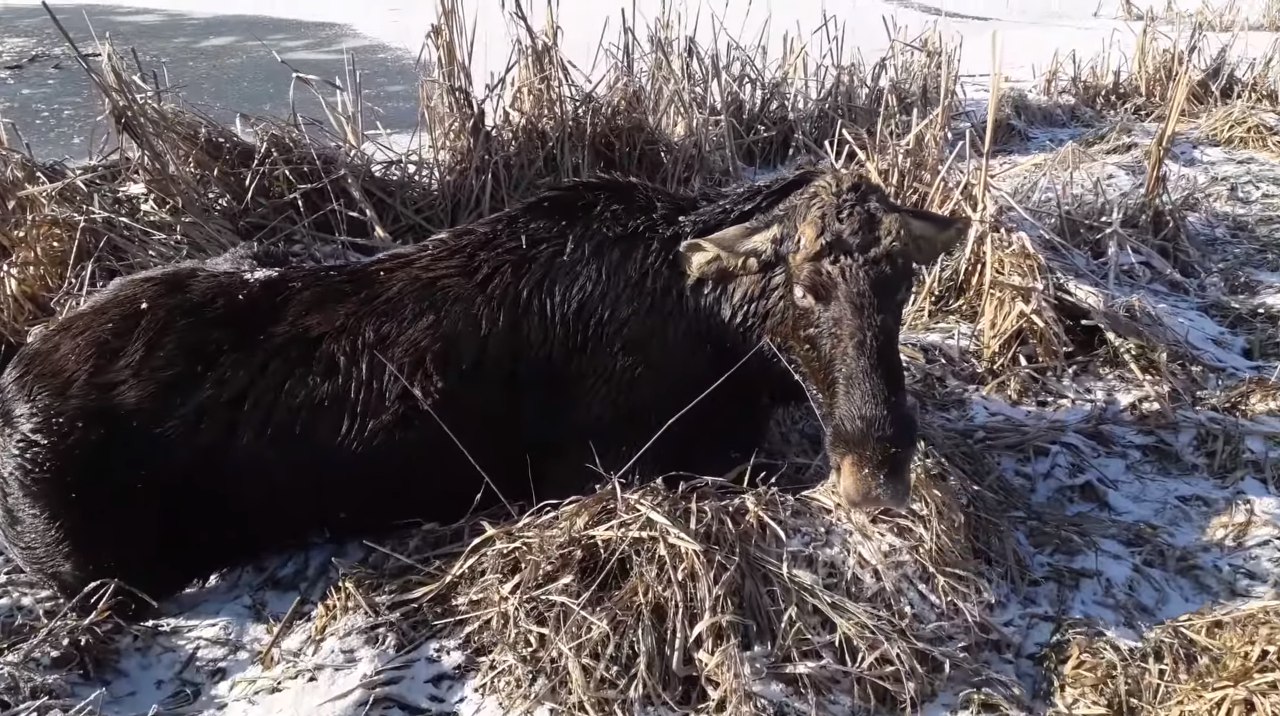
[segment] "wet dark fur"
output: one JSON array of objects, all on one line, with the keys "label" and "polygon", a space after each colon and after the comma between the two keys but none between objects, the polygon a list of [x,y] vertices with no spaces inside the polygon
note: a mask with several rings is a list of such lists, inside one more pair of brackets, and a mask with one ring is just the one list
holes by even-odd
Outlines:
[{"label": "wet dark fur", "polygon": [[[680,241],[786,208],[793,194],[823,175],[808,169],[773,181],[695,194],[672,193],[635,181],[609,177],[557,187],[516,208],[370,260],[330,266],[290,266],[253,281],[239,271],[183,266],[119,280],[83,309],[52,325],[16,354],[0,379],[0,536],[21,566],[71,596],[97,578],[117,578],[158,599],[209,573],[316,535],[371,536],[405,519],[453,521],[472,509],[485,483],[472,461],[493,481],[477,503],[563,497],[584,488],[594,474],[584,464],[621,468],[675,414],[697,403],[651,445],[636,466],[649,475],[671,471],[719,475],[747,458],[761,440],[773,406],[807,397],[791,370],[800,372],[846,441],[886,440],[908,457],[915,425],[897,424],[904,387],[895,338],[912,267],[876,254],[875,242],[855,244],[845,259],[814,265],[805,275],[812,292],[837,292],[854,307],[805,322],[796,317],[787,273],[779,268],[723,284],[688,280],[678,259]],[[876,217],[862,208],[869,188],[858,185],[826,220],[874,236]],[[822,359],[814,348],[834,343],[875,356],[848,364]],[[884,314],[879,325],[848,325],[870,313]],[[784,366],[765,338],[795,359]],[[697,397],[729,372],[731,376],[698,402]]]}]

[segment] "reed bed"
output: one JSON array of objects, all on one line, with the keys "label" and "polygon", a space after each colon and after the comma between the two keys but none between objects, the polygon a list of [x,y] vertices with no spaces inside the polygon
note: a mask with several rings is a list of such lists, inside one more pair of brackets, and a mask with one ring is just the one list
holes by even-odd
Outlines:
[{"label": "reed bed", "polygon": [[[1032,552],[1056,542],[1084,541],[1099,522],[1046,513],[1001,465],[1081,427],[1024,421],[977,428],[966,420],[975,392],[1030,406],[1072,395],[1065,383],[1085,371],[1147,389],[1160,420],[1185,429],[1185,410],[1206,408],[1201,421],[1240,439],[1216,446],[1220,456],[1238,448],[1279,389],[1218,334],[1190,335],[1141,289],[1156,276],[1172,291],[1184,319],[1208,300],[1203,244],[1194,239],[1195,194],[1165,172],[1189,122],[1224,146],[1271,149],[1257,110],[1279,99],[1272,57],[1246,65],[1204,50],[1201,30],[1171,43],[1146,30],[1134,57],[1057,62],[1036,90],[1047,102],[992,85],[994,120],[966,116],[957,81],[958,51],[931,34],[897,38],[887,55],[869,62],[847,48],[841,23],[830,17],[809,40],[788,36],[778,54],[722,34],[699,44],[675,11],[641,27],[628,17],[604,52],[603,70],[589,78],[562,56],[554,5],[540,28],[518,2],[511,10],[512,70],[491,87],[476,88],[461,2],[441,0],[439,20],[426,37],[420,124],[405,148],[371,132],[355,75],[329,82],[295,69],[296,86],[322,98],[326,117],[260,119],[236,131],[191,111],[109,44],[96,63],[80,56],[104,103],[116,142],[109,154],[80,167],[38,161],[16,147],[0,147],[0,332],[6,351],[116,277],[254,245],[296,261],[343,261],[429,238],[434,232],[499,210],[552,182],[602,171],[626,173],[672,187],[727,182],[807,157],[866,167],[899,201],[971,215],[978,227],[955,255],[922,272],[907,317],[913,335],[963,325],[950,353],[928,343],[903,346],[912,384],[923,401],[924,436],[910,510],[871,517],[841,511],[821,486],[808,490],[821,447],[806,416],[751,473],[771,484],[747,487],[738,477],[691,481],[676,487],[611,478],[599,491],[512,518],[489,516],[443,530],[416,530],[346,573],[314,614],[317,635],[341,612],[360,612],[405,644],[444,634],[467,645],[475,682],[511,713],[543,706],[566,713],[618,714],[663,707],[688,714],[840,713],[915,710],[947,691],[976,708],[1020,714],[1032,698],[989,658],[1010,647],[994,616],[1001,602],[1027,586]],[[1252,608],[1167,624],[1139,647],[1120,647],[1082,626],[1054,702],[1077,713],[1165,713],[1181,704],[1222,706],[1224,689],[1258,685],[1254,703],[1271,704],[1276,662],[1264,645],[1270,610]],[[72,619],[14,573],[0,578],[12,609],[0,613],[0,713],[72,708],[65,682],[110,657],[106,645],[123,629],[103,607]],[[1120,190],[1098,183],[1099,147],[1082,139],[1030,162],[1001,163],[998,154],[1042,127],[1114,129],[1124,120],[1150,129],[1108,150],[1125,159]]]}]

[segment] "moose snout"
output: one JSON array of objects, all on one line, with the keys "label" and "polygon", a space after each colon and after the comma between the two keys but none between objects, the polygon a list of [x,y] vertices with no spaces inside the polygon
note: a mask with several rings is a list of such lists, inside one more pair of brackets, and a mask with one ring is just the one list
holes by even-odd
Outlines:
[{"label": "moose snout", "polygon": [[911,481],[909,469],[899,463],[904,462],[909,465],[909,461],[894,460],[888,465],[877,465],[849,456],[843,456],[835,462],[830,476],[843,503],[852,509],[871,510],[884,508],[903,509],[909,504]]},{"label": "moose snout", "polygon": [[831,472],[830,477],[842,502],[852,509],[871,510],[883,508],[904,509],[909,503],[912,482],[910,468],[915,453],[916,423],[912,406],[908,404],[906,410],[894,411],[893,417],[880,424],[888,430],[862,431],[837,431],[827,448]]}]

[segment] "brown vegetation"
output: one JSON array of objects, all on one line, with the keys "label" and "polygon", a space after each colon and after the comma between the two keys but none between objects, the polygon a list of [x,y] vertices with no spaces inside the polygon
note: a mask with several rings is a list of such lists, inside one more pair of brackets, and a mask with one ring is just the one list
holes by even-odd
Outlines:
[{"label": "brown vegetation", "polygon": [[[1242,428],[1253,403],[1215,353],[1180,333],[1133,288],[1156,274],[1187,297],[1195,296],[1199,257],[1184,222],[1193,200],[1161,171],[1188,117],[1224,145],[1270,149],[1274,141],[1246,107],[1276,105],[1274,61],[1239,64],[1203,49],[1198,36],[1168,44],[1146,29],[1134,58],[1060,62],[1046,74],[1038,93],[1064,102],[1048,107],[995,89],[1003,117],[966,126],[959,110],[955,51],[931,36],[899,39],[887,56],[869,64],[846,52],[839,23],[829,20],[811,47],[789,40],[779,57],[727,40],[698,45],[670,18],[621,29],[601,76],[586,80],[560,56],[556,32],[538,30],[516,9],[515,72],[484,94],[473,86],[460,3],[446,1],[426,43],[432,66],[421,85],[422,124],[413,148],[395,152],[366,136],[359,98],[346,83],[323,128],[293,118],[255,124],[249,139],[175,104],[110,48],[91,70],[119,139],[119,153],[77,168],[40,163],[13,147],[0,148],[0,330],[9,346],[113,277],[185,258],[212,256],[250,238],[312,257],[375,251],[502,208],[548,181],[609,169],[672,185],[720,181],[808,154],[866,163],[897,198],[948,211],[960,206],[983,226],[966,247],[921,275],[908,317],[914,329],[972,328],[953,354],[904,347],[917,393],[925,403],[925,441],[910,512],[866,518],[841,513],[822,495],[771,487],[749,492],[717,480],[673,490],[617,485],[505,524],[470,523],[462,540],[428,531],[408,535],[393,557],[348,573],[323,610],[366,609],[406,641],[456,627],[477,658],[477,680],[511,707],[551,703],[574,713],[632,713],[642,705],[671,705],[703,713],[770,713],[770,700],[752,687],[765,673],[791,688],[789,700],[841,712],[850,700],[891,710],[912,709],[945,689],[969,689],[968,699],[1010,712],[1023,707],[1016,685],[980,663],[1004,638],[989,620],[998,591],[1017,588],[1028,576],[1011,520],[1043,521],[1035,533],[1049,542],[1084,538],[1085,519],[1043,517],[996,468],[996,456],[1029,455],[1059,427],[1018,424],[979,431],[963,419],[969,395],[979,390],[1032,404],[1072,394],[1064,377],[1091,370],[1116,375],[1150,391],[1158,415],[1179,426],[1177,409],[1205,407],[1200,419],[1223,435]],[[1178,620],[1131,648],[1087,628],[1073,634],[1057,702],[1074,713],[1262,713],[1277,709],[1274,608],[1259,606]],[[117,627],[104,615],[75,623],[42,606],[0,627],[0,685],[20,703],[62,695],[38,663],[79,670]],[[991,156],[1000,144],[1026,138],[1010,128],[1043,125],[1045,113],[1065,126],[1082,117],[1115,125],[1117,114],[1164,122],[1153,139],[1132,140],[1134,188],[1117,194],[1092,183],[1080,168],[1097,160],[1078,144],[998,175]],[[1116,258],[1137,255],[1143,274]]]}]

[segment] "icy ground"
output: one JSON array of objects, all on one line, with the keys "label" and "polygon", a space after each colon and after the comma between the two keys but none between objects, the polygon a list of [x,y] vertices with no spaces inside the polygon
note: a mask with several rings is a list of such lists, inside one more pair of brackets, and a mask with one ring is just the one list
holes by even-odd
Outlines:
[{"label": "icy ground", "polygon": [[[241,114],[285,118],[292,109],[304,117],[324,118],[324,110],[312,92],[300,84],[290,93],[291,69],[275,60],[273,50],[299,71],[346,84],[346,63],[353,56],[364,78],[362,93],[369,106],[370,131],[409,132],[416,126],[419,108],[414,53],[357,33],[345,25],[288,18],[241,15],[202,16],[180,11],[98,6],[56,2],[50,4],[82,53],[97,53],[100,40],[109,37],[119,48],[135,48],[142,66],[159,73],[162,86],[170,76],[188,104],[219,122],[233,124]],[[72,52],[42,6],[0,3],[0,121],[13,146],[29,145],[36,157],[81,161],[101,151],[103,141],[110,141],[97,117],[103,112],[89,78],[76,63]],[[325,99],[332,102],[332,91],[326,88]]]},{"label": "icy ground", "polygon": [[[1212,604],[1280,595],[1280,502],[1275,468],[1280,422],[1273,414],[1249,418],[1209,410],[1152,417],[1152,387],[1083,375],[1033,404],[1012,405],[974,390],[964,410],[930,416],[939,426],[990,448],[1008,479],[1033,495],[1029,514],[1008,515],[1032,564],[1033,581],[1007,593],[996,617],[1017,651],[991,657],[1033,693],[1042,675],[1037,658],[1059,624],[1076,617],[1096,620],[1123,637],[1137,638],[1148,625]],[[399,653],[354,609],[336,622],[314,604],[335,582],[334,560],[347,564],[371,549],[353,545],[309,550],[225,575],[166,604],[167,616],[137,627],[114,646],[120,657],[111,672],[87,675],[75,685],[76,713],[116,715],[217,712],[231,714],[496,714],[456,672],[466,658],[448,643],[421,643]],[[1117,295],[1152,308],[1195,359],[1225,374],[1275,376],[1275,355],[1248,357],[1245,337],[1227,321],[1226,305],[1276,324],[1280,312],[1280,220],[1280,171],[1274,158],[1187,138],[1174,151],[1175,186],[1192,187],[1212,206],[1192,222],[1212,256],[1248,265],[1247,280],[1223,286],[1212,303],[1198,302],[1141,274],[1143,260],[1121,263]],[[999,28],[1007,71],[1016,78],[1045,63],[1054,48],[1075,48],[1090,56],[1113,36],[1121,43],[1130,31],[1114,20],[1114,3],[971,1],[942,3],[895,1],[827,5],[842,17],[891,15],[904,24],[940,21],[966,37],[966,72],[990,70],[989,31]],[[217,4],[138,0],[137,6],[209,17],[252,12],[343,24],[413,52],[431,12],[429,3],[221,1]],[[996,183],[1014,193],[1022,185],[1019,173],[1085,130],[1034,130],[1024,151],[1002,158]],[[1142,153],[1099,154],[1090,169],[1111,193],[1140,187]],[[967,326],[903,337],[908,349],[966,359]],[[591,3],[561,18],[570,39],[586,48],[599,34],[578,29],[590,20],[617,12],[611,3]],[[14,568],[0,557],[0,620],[27,613]],[[812,20],[816,3],[754,3],[772,11],[775,32]],[[871,57],[882,47],[882,26],[870,21],[856,24]],[[1003,445],[1024,445],[1028,430],[1040,433],[1039,451],[1007,453]],[[1251,224],[1253,249],[1238,244],[1233,220]],[[926,712],[952,714],[953,694],[944,694]],[[30,4],[0,1],[0,34],[8,8]]]}]

